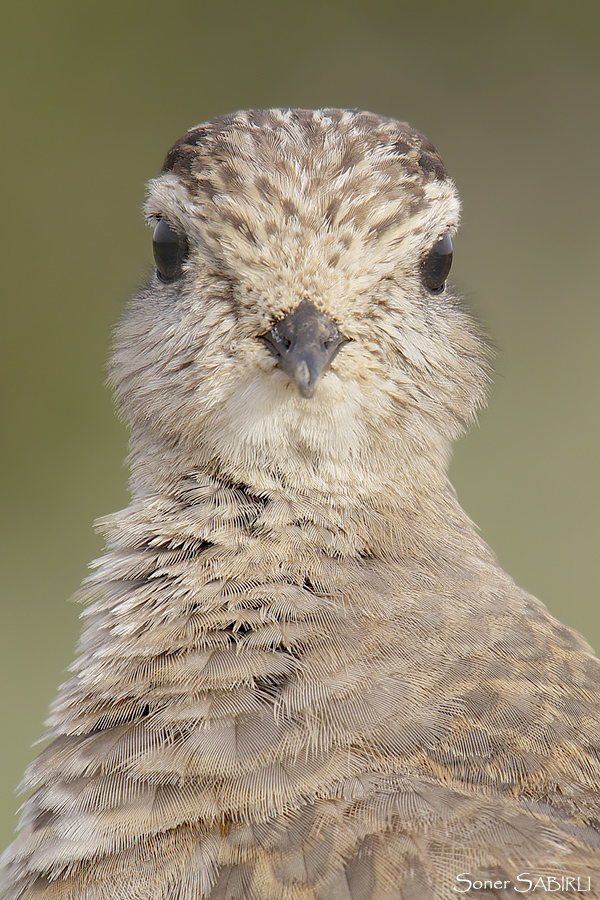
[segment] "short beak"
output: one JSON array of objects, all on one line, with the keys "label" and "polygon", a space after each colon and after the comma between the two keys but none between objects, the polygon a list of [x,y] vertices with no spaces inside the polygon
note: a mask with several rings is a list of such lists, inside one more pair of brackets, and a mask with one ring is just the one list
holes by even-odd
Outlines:
[{"label": "short beak", "polygon": [[341,347],[348,339],[342,335],[334,321],[328,316],[322,313],[308,300],[303,300],[294,310],[274,325],[272,329],[260,337],[275,358],[279,367],[294,381],[303,398],[312,398],[319,380],[329,367]]}]

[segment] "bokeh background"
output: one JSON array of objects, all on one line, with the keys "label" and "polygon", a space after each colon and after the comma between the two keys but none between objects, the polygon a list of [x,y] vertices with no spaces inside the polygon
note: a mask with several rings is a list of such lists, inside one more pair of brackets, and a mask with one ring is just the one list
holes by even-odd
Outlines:
[{"label": "bokeh background", "polygon": [[217,114],[252,106],[357,106],[408,120],[434,140],[458,184],[464,205],[463,227],[456,241],[454,278],[497,348],[495,387],[479,425],[458,446],[451,470],[461,501],[510,573],[599,649],[600,425],[598,420],[600,305],[600,5],[597,0],[457,0],[341,2],[337,0],[206,0],[103,0],[4,0],[1,16],[2,118],[2,313],[0,321],[1,458],[0,845],[11,839],[17,802],[14,793],[51,700],[74,654],[80,608],[67,602],[102,547],[91,522],[126,504],[126,433],[116,419],[104,378],[112,322],[150,264],[150,237],[140,216],[145,181],[157,173],[167,148],[186,129]]}]

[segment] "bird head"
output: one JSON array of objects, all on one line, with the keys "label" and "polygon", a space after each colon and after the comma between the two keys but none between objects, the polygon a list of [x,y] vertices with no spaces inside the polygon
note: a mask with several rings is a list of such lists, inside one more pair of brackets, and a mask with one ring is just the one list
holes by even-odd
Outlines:
[{"label": "bird head", "polygon": [[449,446],[484,399],[486,347],[447,282],[459,212],[457,191],[433,145],[407,124],[359,111],[274,109],[230,114],[189,130],[169,151],[161,175],[150,182],[146,213],[152,231],[156,266],[147,283],[129,305],[117,330],[111,377],[121,406],[131,426],[134,468],[161,469],[167,479],[192,468],[206,470],[261,487],[294,483],[350,493],[404,479],[407,483],[445,470]]}]

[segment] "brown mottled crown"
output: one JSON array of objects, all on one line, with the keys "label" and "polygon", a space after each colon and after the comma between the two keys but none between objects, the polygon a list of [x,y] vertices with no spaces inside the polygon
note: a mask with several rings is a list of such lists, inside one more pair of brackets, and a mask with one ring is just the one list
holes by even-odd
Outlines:
[{"label": "brown mottled crown", "polygon": [[[397,258],[399,245],[408,239],[432,241],[445,229],[455,227],[458,217],[458,197],[437,151],[425,137],[405,123],[360,111],[332,109],[315,110],[274,109],[240,112],[215,119],[188,131],[169,151],[162,172],[163,184],[171,184],[174,176],[185,189],[193,207],[192,220],[202,224],[203,241],[211,244],[215,258],[239,278],[241,269],[253,269],[253,284],[257,287],[258,269],[284,272],[293,258],[296,271],[325,270],[342,254],[349,266],[362,247],[379,245],[376,255],[382,263]],[[157,181],[147,211],[150,218],[166,214],[170,202]],[[314,248],[310,261],[303,250],[309,245]],[[321,258],[316,261],[317,245],[321,247]]]},{"label": "brown mottled crown", "polygon": [[273,162],[273,152],[284,136],[300,149],[310,144],[311,153],[326,153],[333,133],[345,146],[345,152],[338,158],[338,173],[360,164],[364,157],[383,154],[389,159],[401,164],[408,174],[427,180],[444,180],[447,176],[445,167],[436,149],[427,138],[406,123],[358,110],[328,109],[317,110],[291,109],[272,109],[240,112],[219,117],[205,124],[192,128],[175,143],[166,156],[163,173],[174,171],[190,189],[210,190],[210,184],[202,181],[202,160],[205,155],[212,158],[248,160],[249,154],[264,159],[265,164]]}]

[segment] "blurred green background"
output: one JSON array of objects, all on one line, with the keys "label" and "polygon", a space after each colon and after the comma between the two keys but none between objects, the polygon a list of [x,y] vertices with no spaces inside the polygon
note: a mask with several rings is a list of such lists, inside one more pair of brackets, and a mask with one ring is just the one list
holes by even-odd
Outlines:
[{"label": "blurred green background", "polygon": [[220,113],[253,106],[352,106],[406,119],[434,140],[458,184],[464,204],[463,228],[455,244],[454,280],[499,350],[490,408],[456,450],[452,476],[462,502],[513,577],[600,649],[599,583],[600,431],[598,416],[600,305],[599,301],[600,187],[600,2],[576,0],[369,2],[227,2],[42,0],[5,2],[1,15],[2,117],[2,314],[1,341],[1,637],[0,845],[9,842],[14,826],[15,788],[30,757],[48,705],[73,655],[80,608],[66,602],[102,548],[91,522],[126,504],[126,434],[114,415],[104,373],[112,322],[150,263],[150,237],[140,217],[145,181],[158,172],[167,148],[187,128]]}]

